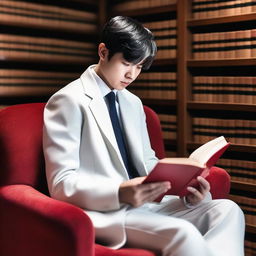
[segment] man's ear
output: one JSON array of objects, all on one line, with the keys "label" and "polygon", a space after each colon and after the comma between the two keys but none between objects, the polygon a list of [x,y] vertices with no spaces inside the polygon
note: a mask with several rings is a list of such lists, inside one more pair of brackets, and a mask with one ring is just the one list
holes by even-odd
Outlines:
[{"label": "man's ear", "polygon": [[103,61],[108,59],[108,54],[109,52],[104,43],[100,43],[98,47],[98,54],[100,58],[100,60],[101,60]]}]

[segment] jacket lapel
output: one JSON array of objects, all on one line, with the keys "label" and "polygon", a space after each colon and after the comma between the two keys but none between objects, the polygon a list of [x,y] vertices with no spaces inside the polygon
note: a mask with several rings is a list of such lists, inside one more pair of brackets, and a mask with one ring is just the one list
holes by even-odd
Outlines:
[{"label": "jacket lapel", "polygon": [[111,146],[112,148],[112,152],[117,155],[117,157],[123,167],[125,175],[126,176],[128,177],[118,146],[116,140],[108,110],[104,99],[96,82],[93,77],[88,68],[82,75],[81,78],[85,94],[87,96],[90,98],[89,108],[96,121],[101,132]]},{"label": "jacket lapel", "polygon": [[130,154],[132,158],[136,168],[141,175],[146,175],[146,168],[144,164],[143,149],[142,140],[140,137],[140,132],[138,132],[140,129],[140,120],[138,120],[139,117],[134,114],[137,113],[132,110],[134,110],[134,106],[127,96],[126,96],[124,91],[118,91],[118,97],[120,109],[120,112],[122,120],[124,131],[125,129],[126,138],[129,148]]}]

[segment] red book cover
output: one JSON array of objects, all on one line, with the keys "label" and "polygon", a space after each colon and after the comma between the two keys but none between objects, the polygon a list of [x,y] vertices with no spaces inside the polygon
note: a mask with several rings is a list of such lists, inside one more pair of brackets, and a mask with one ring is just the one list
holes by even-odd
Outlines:
[{"label": "red book cover", "polygon": [[217,161],[225,151],[228,147],[231,144],[227,142],[223,136],[222,136],[208,142],[201,146],[197,149],[187,158],[165,158],[160,160],[144,181],[143,183],[155,182],[162,181],[170,181],[171,185],[171,189],[166,192],[166,193],[155,200],[156,202],[160,202],[164,195],[177,195],[182,197],[188,194],[187,187],[190,186],[197,187],[198,183],[196,179],[199,175],[205,178],[209,174],[209,170]]}]

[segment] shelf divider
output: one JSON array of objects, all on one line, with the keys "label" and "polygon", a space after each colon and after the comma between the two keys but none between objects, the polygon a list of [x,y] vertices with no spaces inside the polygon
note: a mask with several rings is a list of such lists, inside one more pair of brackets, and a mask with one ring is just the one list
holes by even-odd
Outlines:
[{"label": "shelf divider", "polygon": [[189,59],[187,62],[188,67],[216,67],[235,66],[251,66],[255,65],[256,62],[256,58],[245,58],[241,59],[219,59],[199,60]]},{"label": "shelf divider", "polygon": [[238,22],[240,22],[255,21],[255,17],[256,13],[250,13],[248,14],[236,15],[219,17],[206,19],[189,19],[187,23],[188,27],[194,27],[201,26],[214,25]]},{"label": "shelf divider", "polygon": [[[122,15],[133,17],[138,16],[152,15],[157,14],[167,13],[171,12],[175,12],[177,9],[177,5],[175,4],[169,4],[169,5],[154,7],[150,7],[141,9],[131,10],[122,11]],[[113,15],[117,15],[120,13],[113,12]]]}]

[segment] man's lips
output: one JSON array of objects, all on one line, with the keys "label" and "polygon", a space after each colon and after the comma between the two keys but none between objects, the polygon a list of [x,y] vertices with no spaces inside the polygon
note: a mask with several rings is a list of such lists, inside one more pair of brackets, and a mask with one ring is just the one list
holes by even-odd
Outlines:
[{"label": "man's lips", "polygon": [[129,82],[121,81],[122,84],[129,85],[131,83]]}]

